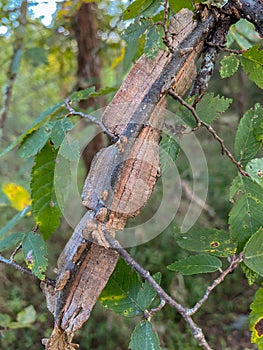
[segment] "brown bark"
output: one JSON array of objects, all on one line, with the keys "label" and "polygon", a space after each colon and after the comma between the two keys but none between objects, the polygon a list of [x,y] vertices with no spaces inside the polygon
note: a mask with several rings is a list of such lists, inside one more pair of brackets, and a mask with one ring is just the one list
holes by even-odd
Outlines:
[{"label": "brown bark", "polygon": [[[100,42],[97,35],[98,26],[96,20],[96,3],[82,3],[82,4],[74,17],[72,26],[74,31],[78,47],[78,52],[77,61],[78,65],[77,72],[77,78],[78,80],[74,90],[81,90],[94,85],[97,90],[101,88],[101,72],[102,64],[100,56],[99,56]],[[89,171],[91,162],[94,156],[104,145],[103,135],[99,132],[84,150],[82,156],[87,172]],[[86,109],[92,107],[94,110],[102,107],[106,104],[104,96],[99,96],[101,97],[81,100],[79,104],[82,109]]]}]

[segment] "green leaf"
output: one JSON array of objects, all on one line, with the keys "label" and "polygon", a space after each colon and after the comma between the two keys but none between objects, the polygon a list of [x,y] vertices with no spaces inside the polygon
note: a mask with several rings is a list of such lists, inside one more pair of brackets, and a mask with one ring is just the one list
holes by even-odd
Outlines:
[{"label": "green leaf", "polygon": [[216,96],[215,98],[213,93],[209,93],[204,95],[204,96],[201,100],[197,105],[196,107],[196,111],[199,117],[205,122],[210,124],[211,123],[215,120],[221,116],[221,114],[227,110],[232,102],[232,99],[224,97]]},{"label": "green leaf", "polygon": [[228,56],[224,56],[224,57],[221,61],[221,63],[220,74],[222,78],[226,78],[230,77],[235,73],[237,72],[239,65],[239,60],[236,55],[232,54]]},{"label": "green leaf", "polygon": [[240,19],[236,24],[232,25],[229,32],[228,33],[227,38],[228,48],[235,40],[241,49],[245,49],[245,50],[249,49],[252,45],[252,42],[254,42],[259,39],[258,38],[254,28],[253,24],[244,19]]},{"label": "green leaf", "polygon": [[28,267],[32,270],[32,273],[40,279],[43,280],[45,276],[44,277],[44,273],[48,265],[47,256],[47,249],[46,244],[41,235],[33,232],[29,232],[24,238],[22,244],[23,255]]},{"label": "green leaf", "polygon": [[258,184],[262,187],[263,187],[263,158],[255,158],[257,159],[252,159],[246,166],[246,170],[250,176],[252,180]]},{"label": "green leaf", "polygon": [[243,262],[251,269],[257,273],[261,276],[263,276],[263,228],[260,228],[257,232],[253,234],[247,242],[244,248],[243,255]]},{"label": "green leaf", "polygon": [[29,326],[33,323],[35,322],[36,318],[36,312],[33,306],[31,305],[25,308],[25,309],[18,313],[17,318],[18,323],[22,326],[24,327]]},{"label": "green leaf", "polygon": [[231,191],[232,197],[236,193],[237,199],[229,214],[229,221],[231,238],[240,245],[238,246],[241,250],[247,241],[262,225],[263,201],[263,192],[261,187],[250,179],[246,177],[238,176],[239,180],[238,182],[236,178],[233,182]]},{"label": "green leaf", "polygon": [[0,241],[0,251],[2,251],[16,245],[23,240],[25,234],[21,232],[15,232],[17,233],[13,233],[6,237],[1,240]]},{"label": "green leaf", "polygon": [[47,143],[45,147],[41,150],[35,158],[35,163],[32,169],[31,191],[33,214],[36,222],[39,224],[39,229],[46,239],[56,230],[60,223],[59,216],[60,218],[60,212],[55,194],[54,183],[54,171],[56,163],[57,152],[51,144]]},{"label": "green leaf", "polygon": [[138,40],[138,39],[146,30],[149,26],[153,24],[152,21],[142,18],[130,24],[125,30],[122,35],[122,39],[129,43],[133,43]]},{"label": "green leaf", "polygon": [[134,350],[161,350],[160,343],[157,333],[153,330],[152,325],[149,321],[141,321],[141,322],[137,324],[131,336],[131,339],[129,345],[129,349]]},{"label": "green leaf", "polygon": [[260,104],[258,102],[255,106],[254,110],[255,110],[254,122],[253,127],[254,125],[254,132],[256,139],[260,142],[262,142],[263,140],[263,110]]},{"label": "green leaf", "polygon": [[61,143],[60,153],[63,157],[69,160],[76,161],[78,161],[80,158],[80,148],[78,140],[73,140],[69,138],[65,138],[62,144]]},{"label": "green leaf", "polygon": [[60,146],[64,139],[66,135],[67,131],[71,130],[73,127],[74,126],[72,122],[67,118],[63,118],[63,119],[56,121],[52,129],[51,136],[50,136],[56,150],[59,146]]},{"label": "green leaf", "polygon": [[263,350],[263,288],[259,288],[261,289],[258,289],[255,295],[254,300],[250,307],[251,311],[249,316],[250,322],[250,329],[252,333],[251,338],[251,342],[257,344],[259,350]]},{"label": "green leaf", "polygon": [[250,285],[254,284],[256,280],[259,276],[259,274],[252,270],[246,265],[245,266],[244,262],[240,262],[242,263],[240,264],[242,268],[243,272],[244,273],[249,285]]},{"label": "green leaf", "polygon": [[161,48],[164,49],[164,46],[162,40],[162,34],[163,36],[162,30],[159,26],[153,25],[149,30],[146,35],[145,43],[144,47],[144,51],[147,57],[151,59],[153,59],[156,55],[157,54],[159,49]]},{"label": "green leaf", "polygon": [[159,154],[160,152],[160,161],[161,169],[162,173],[166,173],[165,172],[171,164],[171,162],[175,162],[178,156],[180,150],[180,146],[179,144],[173,136],[167,134],[163,134],[162,139],[160,143]]},{"label": "green leaf", "polygon": [[245,163],[252,159],[258,151],[260,147],[262,142],[258,140],[255,134],[254,130],[256,121],[258,120],[258,115],[263,116],[263,111],[260,105],[256,104],[254,108],[247,111],[241,119],[238,127],[235,139],[234,148],[236,157],[241,163]]},{"label": "green leaf", "polygon": [[95,93],[95,87],[93,86],[79,91],[74,92],[69,98],[70,101],[75,101],[77,102],[84,99],[88,99],[89,98],[91,94]]},{"label": "green leaf", "polygon": [[201,228],[195,227],[184,233],[179,232],[175,234],[177,244],[182,248],[189,251],[193,251],[203,253],[209,253],[221,257],[226,257],[235,254],[236,250],[236,245],[231,239],[229,233],[223,230],[214,229],[206,228]]},{"label": "green leaf", "polygon": [[0,237],[2,237],[9,231],[23,218],[24,218],[27,213],[32,209],[31,206],[29,206],[23,209],[23,210],[19,212],[9,221],[7,223],[4,227],[1,228],[0,233]]},{"label": "green leaf", "polygon": [[150,10],[152,9],[150,8],[156,8],[156,4],[157,2],[159,6],[160,1],[150,0],[135,0],[130,4],[124,12],[123,16],[123,20],[126,20],[134,18],[145,15],[145,11]]},{"label": "green leaf", "polygon": [[109,94],[110,93],[115,92],[119,89],[115,87],[104,87],[95,92],[93,92],[88,96],[91,97],[97,97]]},{"label": "green leaf", "polygon": [[48,121],[54,114],[59,112],[60,111],[64,108],[64,102],[60,102],[49,108],[43,112],[40,116],[36,118],[30,126],[15,140],[5,149],[0,153],[0,157],[4,156],[5,155],[19,144],[20,144],[25,137],[29,134],[30,134],[35,130]]},{"label": "green leaf", "polygon": [[222,262],[217,258],[208,254],[201,254],[199,255],[191,256],[180,260],[173,263],[167,266],[168,269],[173,271],[177,271],[184,275],[190,275],[202,273],[207,273],[216,271],[221,268],[222,264]]},{"label": "green leaf", "polygon": [[261,50],[259,45],[256,45],[249,49],[245,52],[242,55],[241,59],[241,63],[245,72],[247,73],[251,81],[255,82],[262,90],[263,88],[263,50]]},{"label": "green leaf", "polygon": [[19,148],[18,153],[21,157],[26,158],[28,158],[37,154],[45,145],[51,134],[53,123],[47,123],[47,124],[32,132],[32,133],[27,135],[22,142]]},{"label": "green leaf", "polygon": [[[156,292],[149,286],[147,282],[143,283],[139,280],[138,274],[121,259],[120,258],[112,275],[98,300],[103,304],[103,306],[112,310],[117,313],[127,317],[132,317],[140,315],[143,315],[144,311],[150,306],[156,295]],[[160,274],[156,274],[155,277],[158,282],[160,279]]]},{"label": "green leaf", "polygon": [[169,7],[174,13],[178,12],[183,8],[187,8],[191,10],[195,10],[194,9],[193,3],[196,1],[186,0],[170,0],[169,3]]}]

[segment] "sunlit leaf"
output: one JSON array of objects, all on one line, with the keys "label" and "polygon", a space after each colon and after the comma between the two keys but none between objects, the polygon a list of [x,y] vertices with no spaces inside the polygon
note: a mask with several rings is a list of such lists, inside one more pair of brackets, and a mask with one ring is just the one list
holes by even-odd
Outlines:
[{"label": "sunlit leaf", "polygon": [[149,321],[141,321],[141,322],[137,324],[131,336],[131,339],[129,345],[129,349],[134,350],[161,350],[160,343],[157,333],[153,330],[152,325]]},{"label": "sunlit leaf", "polygon": [[249,78],[254,82],[262,89],[263,89],[263,50],[261,50],[259,45],[256,45],[251,48],[242,54],[241,61],[244,71],[248,74]]},{"label": "sunlit leaf", "polygon": [[137,17],[143,13],[144,11],[148,9],[153,5],[154,1],[155,0],[135,0],[130,4],[124,12],[123,16],[123,20],[126,20]]},{"label": "sunlit leaf", "polygon": [[45,278],[44,273],[46,270],[48,264],[47,259],[47,249],[46,244],[40,234],[32,232],[29,232],[24,238],[22,244],[23,255],[28,267],[32,270],[32,273],[42,280]]},{"label": "sunlit leaf", "polygon": [[8,198],[10,202],[12,207],[19,211],[23,210],[31,204],[31,200],[30,195],[26,189],[22,186],[15,183],[4,183],[2,186],[2,190],[3,192]]},{"label": "sunlit leaf", "polygon": [[153,25],[152,21],[149,20],[144,18],[142,18],[130,24],[125,30],[122,35],[122,39],[128,42],[134,43],[146,30],[149,26]]},{"label": "sunlit leaf", "polygon": [[232,103],[232,99],[224,97],[225,96],[215,96],[215,98],[213,93],[206,93],[196,107],[196,111],[199,117],[205,122],[210,124],[211,123],[222,115],[222,113],[226,111]]},{"label": "sunlit leaf", "polygon": [[222,264],[222,262],[217,258],[208,254],[201,254],[193,256],[192,256],[176,261],[166,267],[170,270],[179,272],[184,275],[190,275],[202,273],[207,273],[216,271],[221,268]]},{"label": "sunlit leaf", "polygon": [[60,213],[55,193],[54,182],[54,170],[56,163],[57,152],[51,144],[47,143],[45,147],[41,150],[35,158],[35,163],[32,169],[31,189],[33,213],[36,222],[39,226],[40,231],[47,239],[56,230],[60,223],[59,216],[60,218]]}]

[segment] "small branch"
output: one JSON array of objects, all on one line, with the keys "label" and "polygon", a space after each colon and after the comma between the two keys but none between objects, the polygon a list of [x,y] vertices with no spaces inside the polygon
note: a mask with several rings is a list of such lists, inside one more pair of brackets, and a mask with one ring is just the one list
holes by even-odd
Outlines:
[{"label": "small branch", "polygon": [[193,335],[197,341],[200,346],[205,350],[212,350],[207,342],[203,333],[202,329],[197,327],[197,326],[191,317],[188,313],[188,309],[184,308],[181,304],[177,303],[174,299],[165,292],[162,288],[153,278],[150,273],[138,264],[119,243],[116,239],[112,237],[110,233],[104,228],[104,234],[106,239],[109,244],[125,261],[129,265],[139,273],[143,279],[145,279],[149,284],[157,293],[160,298],[163,302],[157,307],[161,309],[164,301],[168,303],[172,307],[178,311],[185,320],[189,326],[191,330]]},{"label": "small branch", "polygon": [[162,38],[163,42],[167,48],[168,48],[171,53],[175,52],[174,51],[173,47],[171,45],[171,39],[169,36],[169,32],[167,28],[168,17],[169,9],[169,2],[170,1],[166,0],[164,2],[164,12],[163,21],[162,21],[155,23],[155,25],[159,25],[163,28],[164,34],[164,35]]},{"label": "small branch", "polygon": [[13,262],[14,262],[14,259],[16,255],[20,250],[22,247],[22,243],[20,243],[15,249],[11,255],[10,257],[10,261]]},{"label": "small branch", "polygon": [[[26,274],[38,280],[39,280],[32,272],[32,271],[27,268],[25,268],[16,263],[12,260],[11,259],[7,259],[1,255],[0,256],[0,263],[4,263],[5,264],[11,266],[20,272],[21,272],[24,274]],[[45,279],[41,282],[43,282],[49,285],[55,286],[55,281],[47,277],[45,277]]]},{"label": "small branch", "polygon": [[237,257],[232,257],[231,262],[228,268],[220,274],[220,275],[217,279],[213,281],[212,285],[207,288],[205,293],[203,297],[197,302],[193,308],[189,309],[188,308],[187,314],[191,316],[191,315],[195,314],[208,298],[210,294],[218,285],[224,281],[225,277],[235,269],[242,260],[243,257],[241,252]]},{"label": "small branch", "polygon": [[112,141],[117,141],[119,138],[114,134],[107,129],[101,121],[97,120],[94,116],[77,111],[76,111],[72,108],[70,104],[72,102],[68,99],[66,99],[65,102],[66,108],[67,108],[69,112],[67,115],[68,116],[74,115],[79,116],[83,118],[85,118],[89,120],[94,124],[95,124],[100,127],[100,129],[112,139],[114,140]]},{"label": "small branch", "polygon": [[206,42],[207,45],[213,47],[215,47],[221,51],[222,51],[235,54],[237,55],[241,55],[247,50],[238,50],[227,48],[224,44],[220,44],[211,42]]},{"label": "small branch", "polygon": [[170,90],[169,93],[173,98],[177,100],[191,112],[195,119],[197,123],[197,126],[195,130],[199,128],[200,126],[204,126],[208,131],[214,138],[216,140],[220,143],[221,147],[221,151],[222,155],[225,154],[237,168],[241,175],[245,176],[250,177],[250,176],[247,172],[243,170],[242,165],[236,160],[232,154],[225,145],[223,139],[219,137],[219,136],[216,131],[215,131],[211,125],[201,120],[201,119],[196,112],[195,108],[189,104],[177,94],[174,91]]}]

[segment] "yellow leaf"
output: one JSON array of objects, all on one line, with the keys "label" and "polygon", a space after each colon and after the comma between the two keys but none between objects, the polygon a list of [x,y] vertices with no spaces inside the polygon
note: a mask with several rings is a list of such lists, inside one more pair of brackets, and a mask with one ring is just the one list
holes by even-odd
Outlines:
[{"label": "yellow leaf", "polygon": [[7,196],[10,202],[12,207],[19,211],[23,210],[23,209],[31,204],[31,199],[29,194],[25,188],[15,183],[6,183],[2,185],[2,189],[3,193]]},{"label": "yellow leaf", "polygon": [[121,50],[121,52],[119,56],[114,59],[112,63],[110,68],[113,69],[115,68],[123,61],[125,53],[125,49],[124,46]]}]

